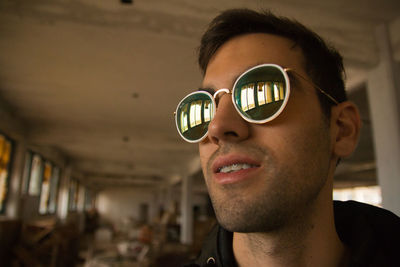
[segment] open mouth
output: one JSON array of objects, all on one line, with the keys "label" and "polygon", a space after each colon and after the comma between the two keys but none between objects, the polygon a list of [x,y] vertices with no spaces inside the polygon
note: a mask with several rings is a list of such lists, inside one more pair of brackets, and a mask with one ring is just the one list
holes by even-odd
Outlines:
[{"label": "open mouth", "polygon": [[250,180],[253,178],[258,177],[256,172],[262,170],[262,163],[253,157],[242,154],[236,153],[235,154],[231,153],[231,154],[224,155],[216,158],[213,163],[212,168],[214,174],[213,178],[215,179],[216,183],[224,185],[237,183],[246,180]]},{"label": "open mouth", "polygon": [[223,166],[217,169],[217,173],[230,173],[238,171],[247,169],[252,168],[258,167],[259,166],[247,163],[236,163],[224,166]]}]

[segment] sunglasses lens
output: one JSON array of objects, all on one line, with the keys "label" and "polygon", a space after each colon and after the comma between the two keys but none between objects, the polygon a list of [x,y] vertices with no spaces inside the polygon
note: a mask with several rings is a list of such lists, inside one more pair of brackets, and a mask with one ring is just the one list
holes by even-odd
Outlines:
[{"label": "sunglasses lens", "polygon": [[178,106],[175,119],[178,130],[181,136],[186,140],[190,142],[196,142],[200,140],[207,134],[208,130],[208,126],[214,114],[214,106],[212,96],[207,93],[203,92],[196,92],[189,95],[182,100]]},{"label": "sunglasses lens", "polygon": [[287,84],[285,76],[282,70],[276,66],[264,65],[250,70],[242,75],[235,84],[233,95],[236,107],[242,115],[251,121],[263,123],[272,119],[280,112],[283,107],[287,93]]}]

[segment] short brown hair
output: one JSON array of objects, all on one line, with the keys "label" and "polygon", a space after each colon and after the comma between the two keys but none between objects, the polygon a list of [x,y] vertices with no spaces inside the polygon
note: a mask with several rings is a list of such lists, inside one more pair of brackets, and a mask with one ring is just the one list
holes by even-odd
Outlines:
[{"label": "short brown hair", "polygon": [[[249,9],[232,9],[223,12],[215,18],[213,20],[202,37],[199,49],[198,63],[204,75],[210,60],[218,49],[226,42],[234,37],[245,34],[256,33],[266,33],[281,36],[291,40],[302,49],[305,59],[305,68],[308,74],[316,85],[320,87],[339,102],[347,101],[344,85],[344,80],[345,74],[341,55],[332,47],[326,44],[322,38],[314,32],[298,22],[285,17],[279,17],[268,11],[257,12]],[[334,103],[320,93],[318,94],[322,109],[328,119],[330,116],[330,111],[331,107]]]}]

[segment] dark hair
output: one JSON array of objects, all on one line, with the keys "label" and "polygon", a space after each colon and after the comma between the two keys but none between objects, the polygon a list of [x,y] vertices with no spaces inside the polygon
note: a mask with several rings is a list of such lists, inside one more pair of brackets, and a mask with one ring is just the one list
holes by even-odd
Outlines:
[{"label": "dark hair", "polygon": [[[347,98],[344,87],[344,80],[345,74],[341,55],[335,49],[324,42],[321,37],[298,22],[285,17],[279,17],[268,11],[258,12],[247,9],[232,9],[223,12],[212,21],[202,37],[199,52],[198,62],[203,73],[204,74],[210,60],[218,49],[226,42],[234,37],[245,34],[256,33],[265,33],[272,34],[287,38],[291,40],[302,49],[305,60],[305,68],[307,73],[316,85],[320,87],[339,102],[347,101]],[[322,109],[328,119],[330,116],[330,111],[331,107],[334,103],[321,93],[318,94]]]}]

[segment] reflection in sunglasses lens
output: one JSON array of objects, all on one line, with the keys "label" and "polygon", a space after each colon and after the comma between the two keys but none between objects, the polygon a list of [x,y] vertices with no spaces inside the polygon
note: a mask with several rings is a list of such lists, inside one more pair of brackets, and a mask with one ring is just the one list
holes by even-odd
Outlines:
[{"label": "reflection in sunglasses lens", "polygon": [[209,95],[205,93],[201,92],[197,92],[190,95],[183,100],[179,106],[178,111],[176,115],[177,125],[180,132],[183,137],[189,140],[193,141],[201,139],[207,132],[209,123],[213,116],[213,103]]},{"label": "reflection in sunglasses lens", "polygon": [[284,101],[286,93],[286,83],[285,78],[281,70],[272,66],[263,66],[251,70],[240,77],[236,83],[234,89],[234,98],[235,104],[242,115],[251,120],[260,121],[266,120],[276,114],[281,107]]},{"label": "reflection in sunglasses lens", "polygon": [[[282,110],[287,100],[288,94],[288,85],[284,70],[277,66],[265,64],[253,68],[243,73],[237,80],[234,85],[233,92],[233,101],[236,108],[240,115],[248,121],[256,123],[264,123],[276,117]],[[213,117],[215,110],[213,98],[208,92],[201,91],[190,94],[182,100],[178,106],[176,114],[176,123],[179,133],[186,141],[193,142],[200,141],[207,134],[209,124]]]}]

